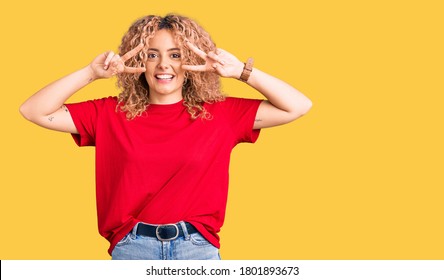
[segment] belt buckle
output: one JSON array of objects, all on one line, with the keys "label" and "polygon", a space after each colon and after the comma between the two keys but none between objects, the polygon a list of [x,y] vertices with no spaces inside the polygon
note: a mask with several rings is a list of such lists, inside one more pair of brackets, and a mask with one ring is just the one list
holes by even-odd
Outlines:
[{"label": "belt buckle", "polygon": [[[169,241],[173,240],[177,238],[179,234],[179,229],[177,225],[175,224],[164,224],[166,225],[161,225],[156,227],[156,236],[158,240],[163,241]],[[176,230],[176,235],[174,237],[168,238],[162,238],[159,234],[159,229],[163,227],[167,227],[170,226],[174,226]]]}]

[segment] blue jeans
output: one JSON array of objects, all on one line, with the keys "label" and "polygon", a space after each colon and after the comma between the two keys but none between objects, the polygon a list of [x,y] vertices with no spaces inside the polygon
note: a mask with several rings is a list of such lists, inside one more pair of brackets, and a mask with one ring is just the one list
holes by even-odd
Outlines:
[{"label": "blue jeans", "polygon": [[220,260],[219,250],[209,242],[198,232],[189,234],[187,230],[184,222],[179,222],[185,235],[170,241],[160,241],[154,237],[149,237],[140,235],[136,235],[138,224],[117,244],[113,250],[112,255],[112,260]]}]

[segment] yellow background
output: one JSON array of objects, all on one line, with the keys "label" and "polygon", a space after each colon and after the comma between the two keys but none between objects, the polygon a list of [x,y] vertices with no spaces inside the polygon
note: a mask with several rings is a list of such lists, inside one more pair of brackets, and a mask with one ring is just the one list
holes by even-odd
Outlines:
[{"label": "yellow background", "polygon": [[[444,259],[443,111],[443,7],[440,1],[247,1],[46,1],[8,1],[1,9],[1,66],[2,92],[1,128],[0,259],[108,259],[108,242],[98,234],[96,222],[93,148],[77,148],[69,135],[42,129],[26,121],[18,112],[19,105],[29,96],[48,83],[86,65],[98,54],[109,49],[116,50],[124,33],[134,20],[144,15],[177,12],[193,18],[206,28],[220,47],[228,50],[243,60],[251,56],[256,60],[255,66],[292,84],[313,100],[314,105],[309,114],[289,125],[263,130],[257,144],[237,146],[232,156],[230,193],[226,221],[221,233],[222,243],[221,255],[225,259]],[[78,101],[117,94],[114,81],[98,81],[78,93],[69,101]],[[257,98],[262,97],[243,83],[233,80],[223,80],[224,89],[229,95]]]}]

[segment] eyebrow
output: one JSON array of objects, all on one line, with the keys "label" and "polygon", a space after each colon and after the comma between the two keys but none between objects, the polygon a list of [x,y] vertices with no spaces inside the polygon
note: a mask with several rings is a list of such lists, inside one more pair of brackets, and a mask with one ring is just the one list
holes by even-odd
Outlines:
[{"label": "eyebrow", "polygon": [[[173,51],[180,51],[180,48],[171,48],[167,50],[168,52]],[[159,49],[154,48],[150,48],[147,50],[150,50],[160,52]]]}]

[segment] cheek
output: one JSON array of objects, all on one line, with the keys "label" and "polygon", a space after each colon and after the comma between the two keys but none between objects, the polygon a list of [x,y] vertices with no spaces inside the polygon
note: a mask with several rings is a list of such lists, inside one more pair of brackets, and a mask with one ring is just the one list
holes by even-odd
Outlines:
[{"label": "cheek", "polygon": [[181,82],[183,82],[185,78],[183,71],[181,74],[180,72],[177,76],[177,80]]},{"label": "cheek", "polygon": [[148,67],[146,67],[146,72],[144,74],[147,81],[149,85],[151,85],[153,81],[154,77],[153,76],[153,69],[151,69]]},{"label": "cheek", "polygon": [[151,86],[152,80],[151,81],[152,77],[152,76],[147,73],[149,72],[145,72],[145,78],[149,86],[150,84]]},{"label": "cheek", "polygon": [[181,65],[179,67],[175,68],[175,72],[177,76],[178,80],[179,80],[183,81],[185,76],[185,72],[186,71],[182,70]]}]

